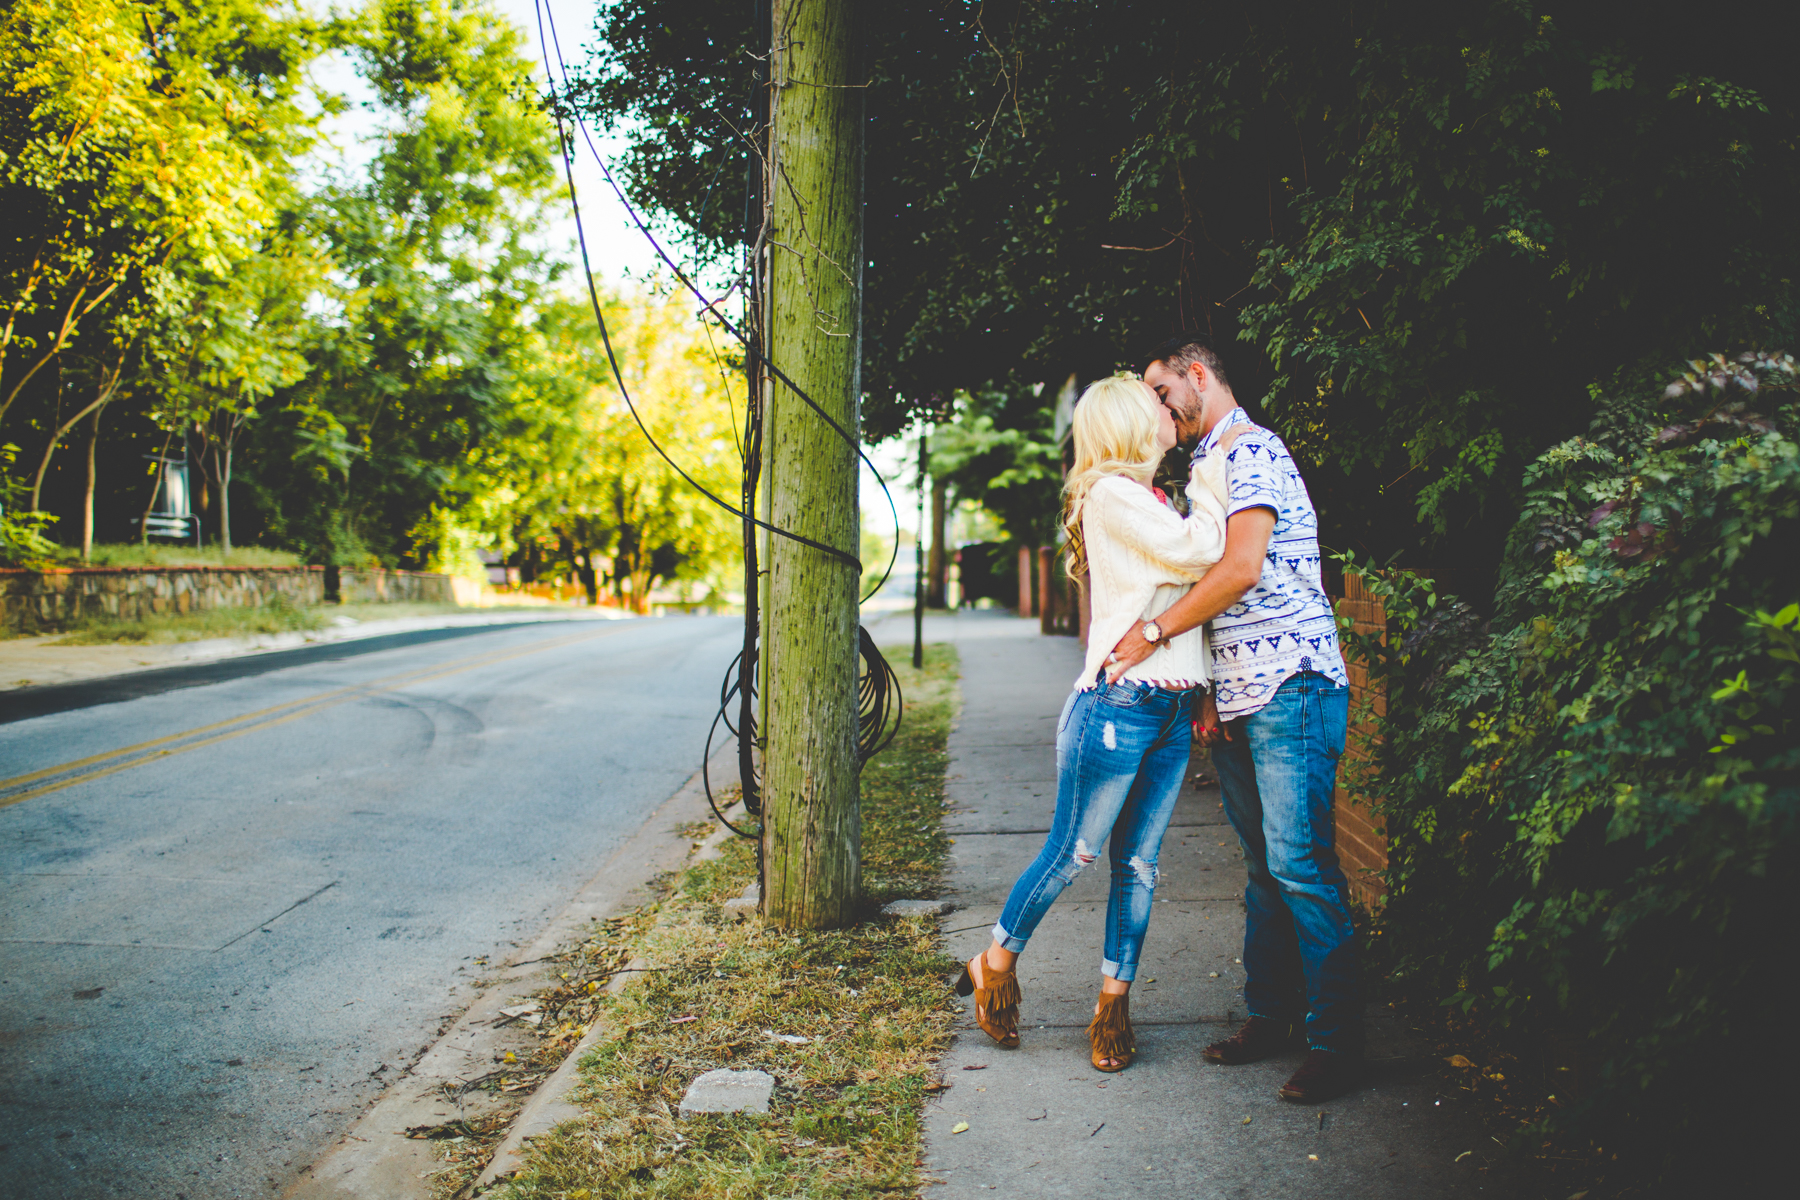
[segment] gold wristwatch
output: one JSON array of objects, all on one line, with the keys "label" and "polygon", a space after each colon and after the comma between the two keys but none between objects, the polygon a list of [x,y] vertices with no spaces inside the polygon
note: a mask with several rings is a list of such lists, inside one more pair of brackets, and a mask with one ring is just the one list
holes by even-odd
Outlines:
[{"label": "gold wristwatch", "polygon": [[1159,648],[1166,644],[1161,626],[1154,620],[1149,620],[1142,626],[1141,635],[1145,641]]}]

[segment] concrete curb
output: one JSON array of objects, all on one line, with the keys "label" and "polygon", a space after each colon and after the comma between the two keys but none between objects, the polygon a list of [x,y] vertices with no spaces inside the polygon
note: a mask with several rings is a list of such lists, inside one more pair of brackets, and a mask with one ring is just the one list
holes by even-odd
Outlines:
[{"label": "concrete curb", "polygon": [[[580,1061],[606,1034],[606,1026],[597,1019],[554,1073],[540,1085],[514,1121],[508,1133],[476,1181],[463,1195],[473,1196],[522,1167],[527,1143],[565,1122],[581,1118],[583,1109],[566,1099],[580,1080]],[[642,970],[650,964],[638,957],[607,983],[605,991],[616,995],[641,977]],[[718,858],[723,843],[735,835],[720,826],[691,855],[696,862]],[[744,815],[741,804],[725,810],[726,818],[735,821]],[[688,788],[699,787],[698,779],[689,782]],[[713,767],[721,767],[720,758],[713,759]],[[734,759],[736,752],[734,745],[728,749]]]},{"label": "concrete curb", "polygon": [[87,682],[172,667],[185,666],[421,630],[470,627],[493,627],[561,621],[593,621],[633,619],[587,608],[547,608],[543,611],[491,613],[476,608],[463,613],[373,620],[316,631],[267,634],[244,638],[218,638],[190,642],[144,645],[57,646],[61,634],[34,635],[0,641],[0,692]]},{"label": "concrete curb", "polygon": [[[591,923],[646,901],[649,881],[664,872],[681,867],[696,849],[677,827],[712,817],[699,771],[660,805],[607,860],[567,906],[528,946],[515,955],[456,1023],[354,1123],[333,1148],[282,1194],[285,1200],[431,1200],[431,1176],[443,1169],[429,1141],[406,1138],[408,1128],[488,1115],[503,1106],[483,1093],[454,1098],[450,1094],[465,1080],[484,1073],[508,1050],[527,1050],[533,1037],[510,1022],[501,1009],[553,982],[553,968],[544,961],[583,934]],[[579,1061],[597,1038],[598,1022],[553,1075],[533,1093],[500,1146],[515,1156],[525,1140],[579,1113],[562,1100],[576,1080]],[[712,773],[723,775],[735,761],[736,744],[731,740],[710,761]],[[498,1151],[476,1187],[497,1176]],[[609,987],[631,978],[622,972]]]}]

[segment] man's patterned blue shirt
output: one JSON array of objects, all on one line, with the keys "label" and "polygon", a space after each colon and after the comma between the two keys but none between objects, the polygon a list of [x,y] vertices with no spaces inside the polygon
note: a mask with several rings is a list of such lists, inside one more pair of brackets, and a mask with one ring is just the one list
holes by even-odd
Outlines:
[{"label": "man's patterned blue shirt", "polygon": [[1287,679],[1301,671],[1316,671],[1346,687],[1348,682],[1331,604],[1323,588],[1316,513],[1304,483],[1286,447],[1275,433],[1254,424],[1240,407],[1214,426],[1192,455],[1196,462],[1217,451],[1221,434],[1236,426],[1244,426],[1226,453],[1228,516],[1254,507],[1270,507],[1277,517],[1260,580],[1242,599],[1210,622],[1210,635],[1218,706],[1222,720],[1241,718],[1259,711]]}]

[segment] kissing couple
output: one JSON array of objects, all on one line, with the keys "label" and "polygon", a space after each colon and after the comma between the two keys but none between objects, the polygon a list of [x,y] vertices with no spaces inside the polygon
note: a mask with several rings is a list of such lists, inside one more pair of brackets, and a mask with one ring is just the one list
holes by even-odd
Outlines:
[{"label": "kissing couple", "polygon": [[[1253,1063],[1304,1041],[1310,1053],[1279,1095],[1298,1103],[1316,1103],[1354,1088],[1362,1070],[1362,1029],[1356,949],[1345,880],[1335,852],[1333,806],[1337,766],[1347,735],[1348,683],[1331,604],[1323,589],[1315,507],[1280,437],[1251,421],[1234,397],[1220,356],[1206,337],[1173,338],[1148,355],[1141,377],[1116,376],[1088,386],[1073,413],[1075,460],[1064,486],[1065,566],[1070,578],[1088,577],[1092,612],[1086,661],[1057,725],[1058,790],[1054,820],[1042,850],[1013,886],[987,949],[969,961],[957,983],[958,994],[973,995],[977,1025],[1005,1049],[1019,1046],[1017,960],[1055,898],[1106,849],[1111,872],[1099,995],[1089,1030],[1092,1066],[1105,1073],[1124,1070],[1137,1053],[1128,1004],[1158,880],[1157,859],[1195,739],[1211,748],[1228,818],[1240,841],[1248,873],[1243,961],[1248,1021],[1232,1035],[1205,1048],[1208,1063]],[[1151,483],[1158,464],[1176,444],[1192,450],[1185,517]]]}]

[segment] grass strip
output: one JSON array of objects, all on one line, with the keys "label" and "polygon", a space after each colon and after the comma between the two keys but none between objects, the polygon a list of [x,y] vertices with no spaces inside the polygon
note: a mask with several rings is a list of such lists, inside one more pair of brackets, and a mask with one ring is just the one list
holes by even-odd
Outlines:
[{"label": "grass strip", "polygon": [[257,568],[302,566],[304,559],[295,553],[258,547],[237,547],[228,552],[215,547],[198,548],[183,544],[150,543],[95,544],[88,560],[84,563],[75,547],[59,547],[55,565],[63,568],[96,567],[141,567],[178,569],[184,567],[238,567]]},{"label": "grass strip", "polygon": [[[720,907],[757,878],[753,845],[734,839],[722,856],[664,879],[658,901],[595,927],[591,939],[569,954],[563,985],[541,998],[547,1041],[573,1044],[595,1019],[608,1034],[582,1064],[582,1080],[573,1097],[585,1114],[532,1144],[525,1169],[486,1194],[508,1200],[594,1200],[598,1198],[728,1200],[771,1196],[840,1198],[913,1196],[921,1189],[922,1106],[949,1038],[955,999],[946,984],[955,964],[943,955],[935,919],[882,919],[877,908],[890,899],[935,895],[949,844],[942,828],[947,734],[958,704],[955,650],[932,645],[921,672],[897,666],[906,701],[902,729],[891,746],[865,766],[861,780],[866,919],[850,930],[796,933],[727,918]],[[769,1114],[675,1117],[682,1095],[694,1077],[717,1067],[766,1070],[778,1080]],[[635,958],[652,966],[616,996],[602,992],[605,976]],[[452,1192],[467,1183],[446,1172],[438,1185]],[[809,1039],[792,1045],[777,1034]]]}]

